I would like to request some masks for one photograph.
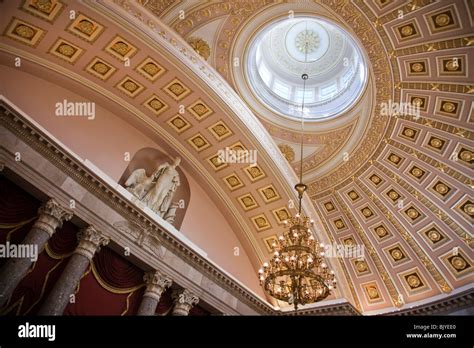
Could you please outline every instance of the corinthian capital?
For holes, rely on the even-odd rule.
[[[50,199],[42,205],[40,207],[38,211],[40,215],[44,214],[49,215],[55,217],[58,221],[63,222],[61,221],[66,221],[72,218],[73,214],[70,210],[64,208],[60,205],[54,199]]]
[[[100,249],[101,246],[105,246],[109,243],[110,239],[102,234],[102,233],[98,231],[91,225],[83,229],[78,232],[77,237],[79,244],[74,252],[84,256],[91,260],[96,252]]]
[[[189,290],[185,289],[181,291],[173,291],[172,297],[175,303],[175,306],[173,310],[173,315],[180,315],[187,316],[191,308],[199,302],[199,298]]]
[[[154,271],[144,274],[144,280],[147,286],[144,296],[152,297],[159,301],[162,294],[165,290],[171,286],[172,282],[171,278],[163,274],[158,271]]]
[[[72,218],[73,214],[70,210],[64,208],[60,205],[53,199],[51,199],[46,202],[39,207],[38,212],[39,215],[37,220],[34,225],[34,227],[43,231],[47,233],[51,236],[53,235],[57,228],[61,228],[64,221],[68,221]]]

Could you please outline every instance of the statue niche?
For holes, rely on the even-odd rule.
[[[153,172],[151,176],[147,176],[145,168],[141,168],[134,170],[126,180],[124,185],[126,189],[141,201],[149,208],[167,221],[173,224],[176,216],[176,211],[179,206],[179,202],[173,202],[173,198],[180,184],[180,175],[176,169],[179,165],[181,161],[180,157],[176,157],[172,164],[166,162],[158,166]]]

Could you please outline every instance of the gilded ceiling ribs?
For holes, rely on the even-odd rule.
[[[459,240],[467,245],[468,247],[473,248],[474,246],[474,240],[459,225],[438,206],[421,194],[412,186],[408,182],[404,180],[399,176],[378,162],[374,162],[374,166],[380,170],[385,174],[390,177],[400,186],[404,189],[409,192],[421,203],[433,213],[437,218],[441,220],[454,232],[459,236]]]
[[[397,57],[407,56],[415,54],[453,49],[466,47],[474,45],[474,37],[465,37],[463,38],[451,39],[420,44],[420,45],[396,50],[394,53]]]
[[[392,91],[388,82],[390,78],[389,70],[390,66],[386,58],[383,47],[377,35],[373,35],[374,29],[361,12],[354,9],[355,5],[351,2],[343,1],[322,1],[323,5],[328,7],[344,20],[344,22],[352,28],[360,39],[369,57],[370,63],[372,62],[373,76],[375,76],[376,92],[374,115],[378,115],[381,102],[391,99]],[[312,182],[308,186],[308,193],[312,195],[343,181],[353,173],[368,160],[382,138],[386,125],[389,120],[385,118],[372,117],[370,128],[366,130],[366,135],[359,145],[357,151],[350,155],[350,160],[342,164],[323,177]]]
[[[444,173],[454,179],[467,186],[472,183],[472,179],[452,168],[447,166],[443,167],[446,163],[438,161],[427,155],[418,151],[416,153],[416,158],[431,166],[435,170],[440,170],[441,167]],[[401,150],[410,155],[412,155],[412,148],[396,141],[397,140],[389,139],[388,143],[398,149]]]
[[[190,32],[205,23],[219,17],[226,16],[227,18],[223,26],[223,30],[219,32],[217,40],[218,44],[215,48],[215,55],[217,64],[216,68],[227,81],[230,81],[230,78],[228,66],[229,54],[231,46],[231,42],[237,30],[246,19],[262,8],[272,3],[271,1],[260,1],[211,2],[206,6],[186,14],[184,18],[175,21],[170,25],[185,39]]]
[[[452,289],[428,256],[413,238],[390,212],[380,200],[377,196],[372,194],[367,186],[362,183],[358,178],[355,182],[367,196],[371,196],[371,200],[390,222],[392,226],[396,229],[399,234],[409,245],[418,257],[420,261],[426,268],[437,283],[441,291],[448,294]],[[403,182],[403,179],[398,179],[397,183]]]
[[[374,30],[378,35],[382,44],[383,48],[377,55],[384,58],[383,59],[389,63],[389,68],[392,73],[390,77],[389,73],[382,82],[388,84],[391,77],[393,79],[393,84],[397,84],[400,80],[400,76],[398,62],[391,42],[383,25],[381,20],[375,16],[372,11],[363,0],[360,0],[355,1],[355,6],[373,23],[377,21],[379,22],[379,25],[373,25]],[[400,94],[398,90],[394,89],[392,92],[394,101],[399,101]],[[390,19],[398,18],[399,14],[398,9],[394,9],[390,14],[395,17]],[[411,5],[409,8],[407,4],[406,8],[411,9]],[[373,71],[375,75],[378,75],[377,72]],[[387,58],[387,52],[388,54],[388,61]]]
[[[412,0],[411,2],[401,7],[394,8],[393,10],[382,16],[377,18],[381,26],[396,19],[400,18],[401,14],[407,14],[426,6],[432,3],[432,0]],[[362,7],[364,3],[360,0],[357,0],[357,6]]]
[[[175,7],[181,3],[183,2],[181,0],[175,1],[177,0],[137,0],[138,2],[158,17],[162,16],[165,13],[171,9],[169,8]]]
[[[398,86],[399,89],[410,90],[416,90],[437,91],[455,93],[474,94],[474,85],[462,84],[443,83],[423,82],[401,82]]]
[[[354,304],[356,308],[359,312],[363,311],[359,298],[355,289],[354,284],[350,276],[346,266],[344,262],[343,258],[338,258],[339,263],[344,273],[344,275],[349,286],[353,300],[354,300]],[[322,215],[320,211],[318,206],[316,204],[316,210],[321,221],[326,231],[330,231],[326,221]],[[335,243],[335,239],[331,233],[327,233],[330,239],[333,244]]]
[[[395,97],[395,101],[399,100],[399,97],[401,89],[435,90],[459,93],[474,93],[474,86],[447,84],[416,82],[418,83],[406,82],[401,82],[395,84],[398,93]],[[391,47],[390,41],[388,41],[383,27],[377,27],[378,32],[387,47]],[[396,68],[396,59],[392,59],[392,68],[395,80],[398,80],[398,71]],[[365,3],[358,1],[357,4],[362,10],[366,9],[365,13],[369,13],[369,16],[373,16]],[[319,187],[329,187],[323,184],[330,184],[329,180],[325,181],[319,181]],[[389,134],[394,124],[395,120],[391,120],[391,124],[386,134]],[[406,5],[402,10],[410,10],[410,6]],[[429,2],[419,2],[420,7]],[[395,15],[399,9],[395,9],[391,14]],[[463,42],[470,43],[464,37]],[[381,146],[385,146],[383,143]],[[344,185],[338,185],[339,187]]]
[[[256,12],[266,6],[276,6],[275,4],[262,2],[258,3],[249,1],[238,3],[212,3],[208,6],[202,7],[186,14],[186,18],[180,21],[173,22],[173,27],[184,37],[191,35],[193,30],[201,27],[207,22],[211,21],[227,12],[229,17],[218,35],[216,50],[217,64],[216,69],[229,81],[227,69],[221,70],[231,62],[230,49],[237,31],[241,27],[243,22]],[[342,13],[339,8],[334,9],[343,16],[360,36],[372,61],[375,74],[378,94],[377,101],[388,99],[391,93],[390,86],[387,82],[390,75],[382,46],[375,39],[376,35],[369,34],[373,30],[361,13],[353,9],[352,2],[340,2],[336,5],[341,7]],[[374,135],[366,141],[371,143],[365,145],[357,157],[352,157],[346,172],[354,172],[354,165],[359,165],[365,162],[379,140],[373,137],[380,137],[383,132],[384,124],[389,120],[376,117],[372,122],[372,128],[367,132]],[[332,183],[345,179],[339,168],[331,173],[327,181]],[[326,186],[324,182],[317,182],[313,189]],[[334,10],[333,2],[326,2],[326,6]],[[342,163],[346,168],[349,163]],[[314,166],[310,166],[306,169],[310,170]],[[234,18],[238,13],[240,18]]]
[[[417,125],[424,126],[440,130],[449,134],[455,135],[461,139],[465,139],[474,140],[474,133],[464,128],[456,127],[438,120],[430,119],[421,116],[417,119],[410,116],[403,115],[399,115],[398,118],[409,122]]]
[[[338,204],[340,206],[341,206],[346,216],[350,221],[355,230],[362,241],[365,247],[367,253],[368,252],[372,260],[376,267],[381,278],[384,283],[386,288],[389,293],[393,305],[400,308],[403,304],[399,299],[399,293],[396,288],[390,276],[382,262],[379,256],[362,228],[353,214],[341,198],[340,199],[339,193],[335,192],[333,196]]]
[[[425,117],[414,120],[404,116],[386,118],[380,115],[379,108],[381,102],[386,102],[390,99],[395,102],[401,101],[402,90],[419,91],[433,91],[468,94],[474,93],[474,86],[466,84],[449,82],[453,80],[407,82],[401,80],[399,58],[410,55],[473,46],[474,38],[468,36],[430,42],[423,42],[407,47],[412,39],[422,38],[422,34],[427,36],[427,30],[431,33],[431,27],[421,32],[418,21],[402,18],[426,12],[431,17],[434,9],[433,2],[429,0],[412,1],[400,7],[396,7],[379,17],[372,10],[365,1],[357,0],[351,2],[341,0],[335,1],[327,0],[321,2],[349,25],[358,36],[370,58],[377,89],[376,109],[373,116],[371,128],[367,132],[366,139],[359,147],[358,152],[351,154],[349,163],[343,163],[329,174],[309,184],[309,193],[312,198],[326,197],[332,193],[359,235],[369,249],[372,258],[377,257],[375,250],[379,251],[379,247],[373,248],[351,212],[338,195],[352,182],[360,184],[358,177],[372,166],[380,170],[419,201],[434,215],[441,219],[467,245],[472,246],[472,239],[452,218],[442,211],[437,203],[432,203],[412,186],[383,164],[379,163],[377,158],[387,146],[391,146],[408,154],[451,177],[462,185],[472,185],[472,180],[457,170],[446,164],[444,160],[437,160],[422,152],[390,138],[397,124],[397,118],[445,132],[447,137],[452,134],[461,139],[471,139],[471,133],[465,129]],[[414,239],[406,232],[393,215],[389,219],[394,229],[404,238],[443,292],[448,292],[452,289]],[[227,28],[220,33],[217,69],[229,80],[228,68],[231,61],[230,52],[233,37],[242,23],[235,19],[230,24],[233,29]],[[392,298],[392,302],[401,305],[394,284],[390,282],[389,275],[379,259],[375,263]],[[392,28],[391,21],[408,35],[398,45],[392,43],[389,33]],[[380,211],[387,213],[390,209],[382,201],[377,199],[371,194],[373,200]],[[192,26],[183,25],[183,36],[191,32]],[[413,22],[413,27],[403,29],[404,22]],[[345,276],[349,277],[344,262],[340,260]],[[353,296],[355,292],[353,282],[348,280]],[[329,231],[326,221],[322,220],[324,228]],[[369,188],[362,188],[366,195]],[[430,104],[436,98],[430,98]],[[442,30],[449,29],[446,25]]]

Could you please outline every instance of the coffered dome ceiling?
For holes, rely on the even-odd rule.
[[[271,254],[271,242],[285,230],[281,223],[292,210],[287,201],[295,198],[293,189],[300,160],[298,146],[302,136],[305,146],[303,162],[304,181],[310,186],[304,208],[316,221],[316,235],[326,243],[364,246],[365,258],[333,258],[328,260],[341,285],[329,300],[345,298],[365,314],[386,313],[433,301],[471,288],[474,280],[472,225],[474,221],[472,189],[474,84],[472,50],[474,43],[472,2],[454,1],[324,0],[316,2],[244,1],[180,1],[144,0],[136,1],[82,1],[75,5],[80,17],[71,23],[65,12],[51,13],[18,6],[9,8],[11,21],[3,23],[0,51],[2,70],[10,69],[14,56],[26,60],[25,72],[96,98],[105,107],[115,111],[126,123],[161,143],[168,152],[184,157],[183,166],[210,193],[244,245],[256,270]],[[220,164],[216,160],[218,150],[227,146],[238,149],[258,149],[258,166]],[[308,73],[308,109],[303,136],[300,132],[299,114],[288,106],[300,102],[301,72]],[[383,114],[383,105],[404,102],[420,105],[419,118],[401,113],[391,107],[392,115]],[[124,66],[123,59],[129,58],[131,66]],[[183,104],[186,113],[176,111]]]
[[[300,100],[296,95],[301,84],[300,75],[305,70],[313,80],[312,93],[314,107],[308,113],[304,136],[305,147],[303,169],[313,204],[335,243],[364,245],[368,254],[364,260],[340,259],[358,308],[370,314],[402,308],[471,287],[473,282],[472,195],[473,144],[472,139],[474,77],[472,71],[473,19],[472,3],[457,1],[339,1],[324,0],[317,3],[307,1],[289,4],[269,1],[233,2],[205,4],[188,3],[185,20],[172,15],[179,6],[160,7],[157,0],[148,2],[146,8],[169,23],[183,38],[188,38],[219,21],[219,29],[201,37],[210,44],[211,56],[208,60],[235,89],[259,118],[294,169],[298,173],[300,132],[299,115],[287,105]],[[321,99],[321,86],[335,84],[334,94],[343,93],[348,84],[338,82],[351,70],[355,73],[355,92],[338,107],[332,109],[324,102],[317,104],[318,92]],[[420,118],[398,113],[388,116],[381,114],[381,105],[390,102],[410,102],[420,106]],[[303,37],[311,44],[305,61],[301,45]],[[345,56],[353,61],[346,68],[343,63]],[[279,88],[277,80],[285,87]]]

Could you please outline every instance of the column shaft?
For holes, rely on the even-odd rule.
[[[162,274],[158,271],[153,272],[149,272],[144,275],[144,280],[147,285],[142,301],[138,310],[137,315],[145,316],[148,315],[154,315],[158,304],[162,294],[167,288],[171,286],[172,280],[167,276]]]
[[[150,297],[144,295],[141,303],[138,310],[137,315],[144,316],[151,316],[155,314],[156,309],[159,302],[160,301],[155,298]]]
[[[49,294],[39,311],[38,315],[62,315],[65,309],[81,278],[87,268],[95,253],[99,250],[101,246],[108,244],[109,239],[103,236],[91,226],[79,232],[77,236],[79,243],[61,276]]]
[[[60,278],[48,296],[38,314],[41,315],[62,315],[70,299],[70,295],[74,294],[75,289],[79,283],[82,276],[89,265],[90,261],[88,258],[82,255],[74,253],[71,257]]]
[[[19,283],[27,273],[33,262],[32,258],[9,258],[0,270],[0,307],[6,303]],[[24,239],[21,244],[26,245],[31,245],[36,244],[38,249],[38,255],[41,251],[50,237],[46,232],[33,228]]]
[[[52,199],[42,205],[38,210],[39,216],[32,228],[21,243],[21,245],[31,245],[36,246],[37,255],[34,257],[38,257],[43,250],[47,242],[55,232],[57,228],[62,226],[63,221],[67,221],[72,217],[72,213],[64,209],[55,201]],[[30,257],[24,258],[9,258],[0,270],[0,308],[6,303],[19,283],[27,273],[33,262],[34,258],[31,254]]]

